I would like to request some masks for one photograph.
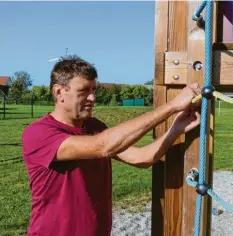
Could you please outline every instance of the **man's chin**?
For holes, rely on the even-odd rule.
[[[88,119],[92,117],[92,112],[84,112],[86,113],[82,115],[82,119],[84,120]]]

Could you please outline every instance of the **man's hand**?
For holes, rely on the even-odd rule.
[[[195,83],[191,85],[186,87],[181,91],[179,95],[178,95],[169,102],[173,109],[177,112],[181,111],[186,110],[190,107],[192,103],[192,99],[201,93],[201,89],[198,84]]]
[[[192,110],[186,110],[188,111],[183,111],[179,112],[175,118],[171,128],[173,131],[179,134],[185,133],[195,128],[196,127],[200,124],[200,114],[198,111]]]

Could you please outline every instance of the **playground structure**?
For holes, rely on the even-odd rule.
[[[203,2],[201,1],[156,1],[155,28],[155,69],[154,78],[155,82],[154,97],[154,106],[157,107],[169,101],[186,85],[196,82],[203,86],[205,83],[206,65],[206,47],[205,43],[207,26],[200,18],[195,20],[193,19],[193,15]],[[194,167],[199,168],[200,148],[200,129],[198,128],[180,137],[168,151],[161,161],[153,166],[152,187],[152,235],[161,236],[190,236],[194,235],[194,228],[197,192],[191,187],[186,182],[187,173]],[[233,91],[233,30],[232,26],[233,10],[233,2],[229,1],[213,1],[213,17],[211,20],[212,30],[211,61],[212,66],[211,75],[211,83],[217,91],[227,93]],[[214,129],[215,103],[214,99],[207,101],[207,121],[205,171],[205,182],[212,187],[214,152]],[[211,218],[212,200],[208,195],[203,196],[200,233],[201,236],[207,236],[211,235]],[[156,127],[154,134],[154,138],[158,137],[165,133],[170,126],[174,117]],[[205,19],[206,10],[203,10],[202,15]]]

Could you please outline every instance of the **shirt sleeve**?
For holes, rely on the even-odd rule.
[[[56,154],[59,147],[65,139],[66,139],[72,135],[63,131],[63,130],[56,127],[52,127],[47,125],[39,124],[41,125],[37,124],[31,126],[25,130],[22,136],[23,155],[26,162],[26,163],[36,165],[40,165],[46,168],[49,168],[50,163],[52,162]]]

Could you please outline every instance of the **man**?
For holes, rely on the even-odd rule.
[[[147,168],[161,158],[179,135],[192,129],[200,124],[200,117],[198,113],[191,109],[191,99],[200,93],[200,88],[195,84],[189,87],[184,88],[182,92],[171,101],[152,111],[108,129],[104,123],[92,117],[92,111],[95,101],[95,95],[97,72],[94,66],[79,58],[74,57],[63,59],[55,65],[51,73],[51,88],[55,101],[55,107],[53,111],[27,127],[24,131],[22,136],[24,160],[29,174],[30,186],[32,193],[32,212],[27,236],[37,235],[44,236],[109,236],[111,232],[112,209],[111,188],[111,158],[115,158],[128,164],[143,168]],[[175,113],[178,114],[170,129],[162,136],[149,145],[139,148],[132,145],[157,125]]]

